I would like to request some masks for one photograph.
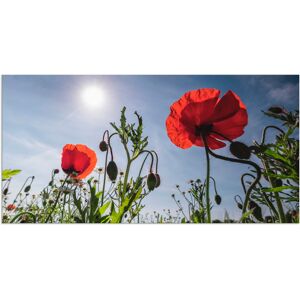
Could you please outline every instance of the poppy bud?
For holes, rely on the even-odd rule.
[[[243,143],[239,142],[232,142],[230,146],[230,150],[233,155],[240,159],[249,159],[251,154],[251,152],[248,146]]]
[[[111,181],[115,181],[117,177],[118,173],[118,169],[116,163],[114,161],[110,161],[107,166],[107,172],[108,176]]]
[[[53,173],[56,174],[60,173],[59,172],[59,169],[54,169]]]
[[[105,141],[101,141],[99,145],[99,147],[100,151],[104,152],[107,151],[108,147],[107,143]]]
[[[5,188],[3,192],[3,195],[7,195],[8,191],[8,188]]]
[[[249,203],[249,208],[253,210],[253,212],[252,213],[255,218],[260,221],[263,221],[262,212],[260,206],[255,203],[255,202],[251,200]]]
[[[216,194],[218,195],[215,195],[215,201],[217,205],[220,205],[221,201],[222,200],[220,195]]]
[[[237,207],[242,210],[243,208],[243,206],[240,202],[236,201]]]
[[[159,187],[161,182],[159,174],[155,174],[156,178],[156,183],[155,188]]]
[[[157,181],[156,177],[154,173],[150,173],[147,178],[147,184],[148,188],[150,191],[154,190],[155,186],[156,188]]]
[[[269,110],[269,112],[276,114],[280,114],[284,112],[284,110],[280,107],[275,106],[271,107],[267,110]]]
[[[293,217],[297,217],[297,212],[298,211],[294,210],[291,212],[292,216]]]
[[[30,191],[31,187],[30,185],[29,185],[25,187],[24,192],[27,193]]]

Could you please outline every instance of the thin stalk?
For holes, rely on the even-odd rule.
[[[279,215],[277,211],[272,202],[271,202],[266,194],[267,193],[262,192],[262,194],[271,212],[272,211],[279,219]],[[245,193],[246,193],[246,189],[244,181],[244,177],[246,176],[250,176],[251,178],[255,179],[255,177],[254,175],[249,173],[245,173],[241,178],[242,185]],[[261,189],[263,188],[260,182],[258,182],[258,184]]]
[[[102,190],[101,202],[101,206],[103,206],[104,198],[104,194],[106,181],[107,169],[106,171],[107,167],[108,151],[108,149],[107,149],[105,158],[104,173],[103,185]]]
[[[207,218],[207,222],[210,223],[211,223],[210,205],[209,191],[210,173],[210,165],[209,150],[205,136],[204,135],[202,136],[205,144],[205,149],[207,165],[206,180],[206,204]]]

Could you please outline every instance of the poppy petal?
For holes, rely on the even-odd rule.
[[[218,132],[226,137],[230,139],[234,139],[242,135],[244,132],[243,128],[247,125],[248,121],[248,115],[246,110],[242,109],[241,108],[238,112],[229,118],[216,122],[213,123],[213,131]]]
[[[237,95],[233,92],[230,89],[222,98],[218,100],[214,110],[214,121],[220,121],[224,119],[226,119],[232,116],[239,111],[240,108],[246,109],[245,105],[242,102],[238,95]]]
[[[171,113],[168,117],[166,121],[166,123],[167,133],[171,141],[177,146],[181,148],[186,149],[192,146],[192,142],[189,139],[189,135],[187,131],[185,129],[180,123],[178,119]]]
[[[76,172],[80,174],[84,172],[88,167],[90,163],[90,160],[87,154],[77,150],[77,147],[76,150],[73,151],[73,166]]]
[[[207,136],[206,138],[207,144],[209,148],[214,150],[217,149],[221,148],[225,146],[226,146],[226,144],[218,140],[211,136]],[[205,147],[204,141],[203,141],[201,137],[196,137],[195,135],[195,137],[191,139],[192,143],[197,146],[204,147]]]
[[[92,172],[97,162],[97,158],[95,152],[84,145],[78,144],[76,145],[68,144],[64,146],[62,156],[62,169],[68,174],[74,171],[78,173],[78,175],[73,177],[79,179],[84,178]]]
[[[193,90],[186,93],[177,101],[171,105],[170,110],[176,115],[181,116],[181,113],[189,103],[200,102],[206,101],[209,100],[216,100],[219,98],[220,92],[219,90],[211,88],[202,88],[204,89]]]
[[[63,170],[67,170],[72,168],[73,159],[73,155],[72,154],[75,147],[75,145],[69,144],[68,144],[64,146],[62,154],[62,159],[61,166]]]
[[[189,130],[195,131],[195,127],[200,125],[203,124],[207,124],[212,123],[212,117],[216,103],[217,103],[217,99],[211,99],[213,100],[208,100],[201,102],[196,102],[188,104],[182,112],[180,120],[183,125]]]
[[[75,178],[82,179],[89,175],[94,169],[96,165],[97,161],[96,153],[95,152],[84,145],[77,144],[79,145],[76,145],[78,150],[79,150],[87,156],[89,160],[89,164],[85,170],[80,174]]]
[[[207,143],[209,148],[213,150],[225,147],[226,145],[225,143],[214,138],[210,136],[208,136],[207,139]]]

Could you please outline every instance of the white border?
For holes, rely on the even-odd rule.
[[[0,299],[90,299],[94,298],[129,299],[290,299],[298,296],[299,244],[299,225],[227,225],[182,226],[154,225],[135,226],[61,225],[19,226],[0,225]],[[1,74],[269,74],[299,74],[299,21],[297,1],[236,1],[232,0],[222,1],[156,1],[115,1],[62,1],[7,0],[1,1],[0,14],[0,58]]]

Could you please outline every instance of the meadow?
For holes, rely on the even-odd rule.
[[[38,193],[30,193],[35,177],[29,176],[18,191],[11,191],[11,183],[18,174],[27,170],[13,169],[2,169],[2,223],[178,223],[299,223],[299,143],[298,136],[299,118],[298,111],[288,111],[282,106],[272,106],[265,112],[257,111],[274,123],[261,129],[261,140],[245,143],[238,140],[243,134],[248,122],[247,108],[239,96],[232,91],[228,91],[222,98],[219,90],[206,88],[187,92],[170,106],[170,115],[166,117],[166,132],[174,147],[185,149],[192,147],[198,147],[205,152],[206,161],[201,162],[206,170],[206,177],[190,179],[188,183],[176,182],[176,173],[172,179],[160,178],[159,152],[154,149],[149,149],[148,142],[149,137],[144,135],[143,117],[134,111],[135,123],[127,122],[126,114],[130,113],[123,107],[119,121],[110,123],[110,130],[104,130],[102,139],[98,141],[99,147],[96,152],[84,144],[66,144],[62,150],[60,169],[49,170],[49,183]],[[240,182],[235,182],[236,186],[241,185],[244,193],[236,195],[232,200],[240,211],[240,218],[232,219],[229,210],[223,219],[212,218],[212,210],[222,203],[222,187],[213,176],[210,161],[212,157],[226,163],[246,165],[250,168],[247,173],[240,173]],[[178,208],[175,212],[168,209],[151,213],[143,213],[146,198],[154,191],[161,188],[166,179],[174,182],[175,192],[170,196]],[[114,143],[119,143],[123,149],[123,157],[126,167],[124,171],[119,168],[114,158]],[[230,150],[231,156],[220,155],[217,150],[226,147]],[[103,157],[104,167],[96,167],[99,155]],[[133,166],[140,171],[136,174],[132,172]]]

